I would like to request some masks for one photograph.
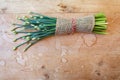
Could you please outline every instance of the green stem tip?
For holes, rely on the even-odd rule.
[[[95,14],[95,25],[93,31],[93,33],[100,34],[108,34],[106,33],[107,25],[108,23],[106,21],[107,19],[104,13],[97,13],[99,14]]]

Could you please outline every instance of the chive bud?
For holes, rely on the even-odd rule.
[[[16,42],[17,40],[18,39],[14,39],[13,42]]]
[[[18,47],[13,47],[13,50],[16,50],[17,48]]]
[[[29,18],[27,16],[23,16],[23,19],[27,20]]]
[[[39,26],[34,26],[35,29],[39,28],[37,27]]]
[[[37,19],[37,17],[32,17],[35,19]]]
[[[15,25],[15,23],[11,24],[14,25]]]
[[[44,28],[44,25],[39,25],[39,26],[41,29]]]
[[[31,35],[31,33],[26,33],[29,35]]]
[[[43,16],[40,16],[40,18],[43,18]]]
[[[29,24],[28,20],[27,22],[24,23]]]
[[[36,26],[33,24],[31,24],[31,26]]]
[[[35,40],[37,38],[32,38],[32,40]]]
[[[15,34],[17,34],[17,32],[13,30],[12,32]]]
[[[38,41],[40,38],[37,38]]]
[[[13,31],[15,31],[15,29],[10,30]]]
[[[30,37],[27,37],[24,39],[29,40],[30,40]]]
[[[17,16],[18,17],[16,17],[19,21],[21,18]]]
[[[40,28],[38,27],[35,29],[40,30]]]

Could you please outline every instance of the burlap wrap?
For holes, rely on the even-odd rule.
[[[59,18],[57,19],[56,28],[56,34],[68,34],[72,32],[72,20],[70,19],[65,19]]]
[[[90,15],[90,16],[83,17],[76,19],[75,28],[76,28],[76,32],[85,32],[89,33],[92,32],[95,24],[95,20],[94,15]],[[67,34],[69,34],[73,32],[73,29],[72,31],[73,24],[72,19],[68,19],[58,18],[56,24],[56,33],[55,31],[56,35]]]

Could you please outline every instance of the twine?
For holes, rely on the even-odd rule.
[[[55,34],[57,35],[66,34],[70,34],[76,32],[85,32],[89,33],[92,32],[95,24],[95,19],[93,15],[89,15],[91,16],[88,16],[76,19],[72,18],[73,19],[68,19],[58,18],[56,24],[56,30]]]
[[[72,33],[76,32],[76,19],[72,18]]]

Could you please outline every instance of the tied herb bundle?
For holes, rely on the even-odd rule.
[[[86,20],[86,18],[76,20],[75,22],[74,19],[68,21],[67,19],[68,24],[64,22],[67,20],[58,20],[58,19],[54,17],[50,17],[37,13],[31,12],[29,13],[33,16],[29,17],[26,17],[28,16],[21,18],[19,18],[17,19],[23,22],[20,24],[13,23],[15,24],[12,24],[16,26],[13,30],[12,28],[13,33],[17,34],[21,33],[26,34],[22,36],[15,39],[14,41],[20,40],[21,39],[25,39],[25,42],[24,42],[20,44],[15,47],[14,46],[14,50],[15,50],[19,47],[25,44],[27,44],[27,47],[23,50],[25,51],[33,45],[39,41],[49,36],[55,35],[57,33],[61,33],[63,31],[68,33],[68,32],[74,32],[78,30],[78,33],[79,31],[83,32],[82,31],[84,32],[84,30],[88,28],[90,26],[87,23],[89,22],[89,18]],[[105,32],[107,28],[106,21],[107,20],[105,15],[103,13],[99,13],[94,15],[94,19],[91,21],[95,24],[93,24],[90,21],[90,25],[92,24],[93,26],[93,28],[91,32],[98,34],[106,34],[106,32]],[[81,29],[79,30],[79,28],[82,28],[84,29],[81,31]],[[62,25],[61,21],[64,21],[62,22],[66,24],[63,24]],[[72,31],[66,31],[67,29],[71,30]],[[85,23],[88,25],[86,27]],[[80,24],[84,24],[80,26],[79,26]],[[78,27],[78,29],[77,29],[77,25]],[[66,28],[64,27],[67,26]],[[85,21],[88,21],[88,22],[87,22]],[[71,22],[71,26],[70,24]],[[58,29],[57,27],[58,25]]]

